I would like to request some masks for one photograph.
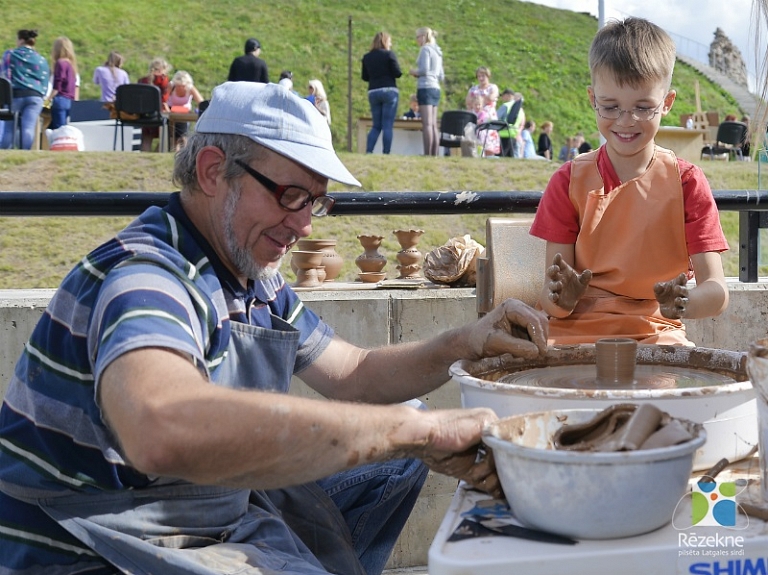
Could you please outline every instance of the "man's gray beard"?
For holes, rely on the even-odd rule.
[[[238,245],[236,235],[234,230],[233,221],[242,192],[239,182],[231,182],[232,188],[225,204],[224,225],[225,242],[231,262],[239,273],[250,279],[263,281],[274,277],[278,272],[279,264],[273,267],[265,267],[256,263],[250,251]]]

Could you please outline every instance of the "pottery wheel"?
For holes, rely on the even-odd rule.
[[[512,373],[499,378],[498,382],[522,386],[577,389],[604,389],[621,388],[618,384],[607,385],[596,378],[596,365],[572,365],[536,368]],[[664,389],[709,387],[736,382],[732,377],[700,369],[675,367],[660,365],[636,365],[632,389]]]

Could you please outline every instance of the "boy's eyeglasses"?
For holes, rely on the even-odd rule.
[[[664,102],[663,100],[654,108],[634,108],[630,110],[625,110],[621,109],[617,106],[607,106],[595,105],[594,108],[597,113],[601,118],[609,120],[617,120],[625,113],[629,114],[634,121],[650,121],[659,113],[660,109]]]
[[[274,194],[279,205],[287,211],[296,212],[300,211],[310,204],[312,204],[311,212],[313,216],[320,217],[328,215],[335,203],[335,199],[327,195],[315,196],[308,190],[297,186],[287,185],[280,185],[258,172],[247,164],[239,160],[234,160],[234,162],[269,191]]]

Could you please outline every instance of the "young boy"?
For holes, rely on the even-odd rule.
[[[599,31],[593,41],[589,56],[592,85],[587,89],[605,145],[566,163],[554,174],[545,190],[530,233],[546,240],[546,274],[539,305],[550,315],[550,343],[591,343],[603,337],[629,337],[644,343],[691,345],[680,318],[700,318],[718,315],[728,306],[728,294],[719,253],[728,249],[708,182],[699,168],[654,144],[661,118],[669,112],[677,95],[670,89],[676,46],[664,31],[644,19],[630,18],[620,22],[611,22]],[[686,281],[695,276],[696,286],[689,289]]]

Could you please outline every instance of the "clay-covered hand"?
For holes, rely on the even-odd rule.
[[[548,322],[546,314],[531,307],[516,299],[507,299],[473,324],[467,342],[470,351],[466,359],[477,359],[510,353],[515,356],[532,359],[547,354]]]
[[[655,296],[660,305],[660,311],[663,316],[669,319],[680,319],[684,317],[688,300],[687,278],[685,273],[682,273],[675,278],[671,280],[655,283],[654,288]]]
[[[580,274],[571,266],[563,260],[562,255],[558,253],[553,259],[552,265],[547,269],[546,274],[548,281],[549,300],[567,312],[571,312],[585,292],[592,278],[591,270],[586,269]]]
[[[417,451],[416,456],[422,459],[429,468],[436,472],[451,476],[465,481],[472,486],[497,498],[503,497],[491,450],[485,447],[481,442],[483,428],[498,418],[492,410],[484,408],[477,409],[439,410],[429,412],[427,416],[438,418],[434,430],[421,450]]]

